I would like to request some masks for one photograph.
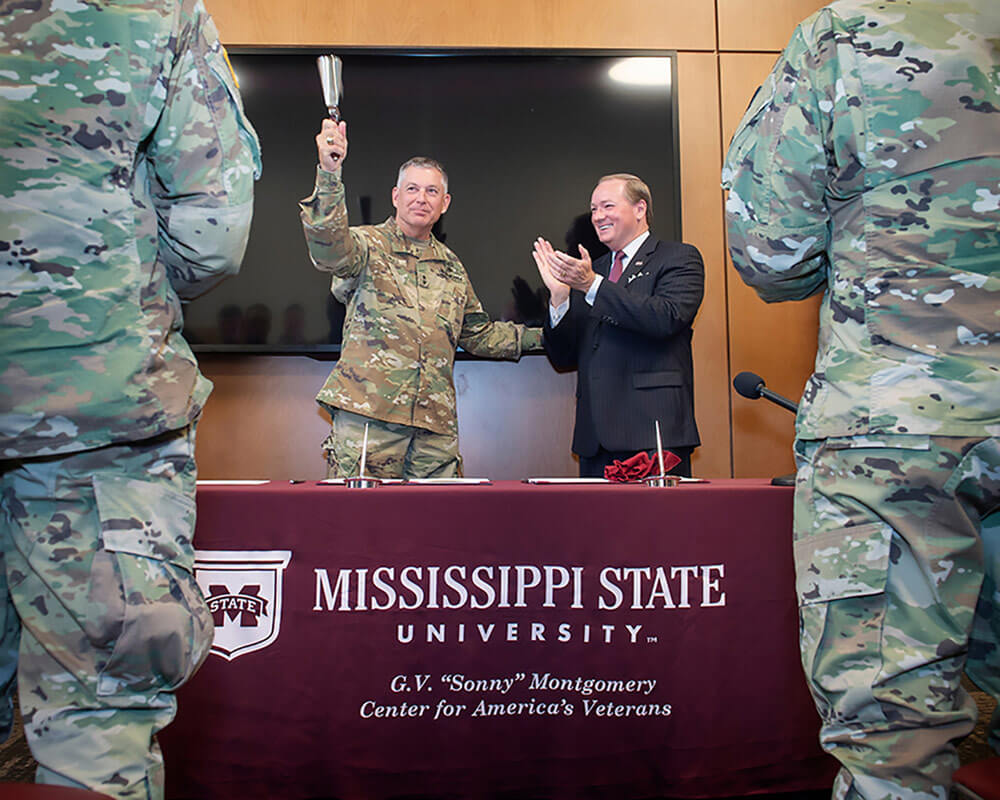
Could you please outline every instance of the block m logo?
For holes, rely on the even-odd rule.
[[[239,618],[241,627],[253,627],[258,625],[259,616],[267,616],[267,598],[260,598],[261,586],[249,584],[245,585],[235,594],[231,593],[229,587],[223,584],[211,584],[209,588],[209,594],[206,599],[216,627],[224,625],[224,616],[233,621]]]
[[[205,596],[215,624],[215,634],[211,652],[228,660],[266,647],[277,639],[280,628],[283,572],[291,557],[291,551],[196,551],[195,576]],[[232,587],[239,587],[238,591],[233,592]]]

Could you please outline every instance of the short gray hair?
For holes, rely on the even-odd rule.
[[[422,156],[415,156],[403,163],[399,169],[397,179],[397,187],[401,187],[404,173],[408,168],[413,167],[429,168],[437,171],[441,174],[443,182],[444,192],[448,194],[448,176],[442,164],[434,159]]]
[[[603,176],[599,179],[598,184],[612,180],[622,180],[624,184],[624,193],[627,200],[634,206],[641,199],[646,202],[646,211],[645,218],[647,226],[652,228],[653,217],[651,193],[647,184],[637,176],[626,173],[618,173]]]

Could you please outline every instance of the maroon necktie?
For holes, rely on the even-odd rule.
[[[611,282],[617,283],[623,272],[623,267],[624,251],[620,250],[615,253],[613,264],[610,273],[608,277]]]

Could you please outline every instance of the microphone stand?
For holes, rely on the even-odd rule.
[[[770,484],[774,486],[793,487],[795,486],[797,473],[793,472],[785,475],[777,476],[771,479]]]

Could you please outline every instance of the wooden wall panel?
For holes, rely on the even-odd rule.
[[[726,256],[721,234],[723,223],[719,189],[721,154],[717,59],[713,53],[678,53],[678,109],[681,167],[683,240],[699,248],[704,260],[706,272],[706,292],[695,326],[694,340],[696,418],[703,446],[696,450],[692,462],[693,473],[702,476],[728,476],[730,472],[729,374],[727,353]]]
[[[331,363],[300,357],[227,356],[212,355],[200,357],[201,370],[216,384],[198,427],[196,451],[200,478],[318,479],[326,476],[320,445],[329,430],[329,420],[313,400],[329,372]]]
[[[740,51],[769,51],[780,52],[787,43],[796,25],[805,18],[826,4],[830,0],[716,0],[718,8],[719,47],[721,51],[733,50]]]
[[[257,0],[208,0],[207,5],[215,18],[222,37],[227,44],[252,45],[285,44],[361,46],[559,47],[656,48],[710,50],[715,46],[714,5],[703,0],[621,0],[606,5],[578,0],[465,0],[423,0],[419,3],[400,3],[393,0],[337,0],[333,2],[261,2]]]

